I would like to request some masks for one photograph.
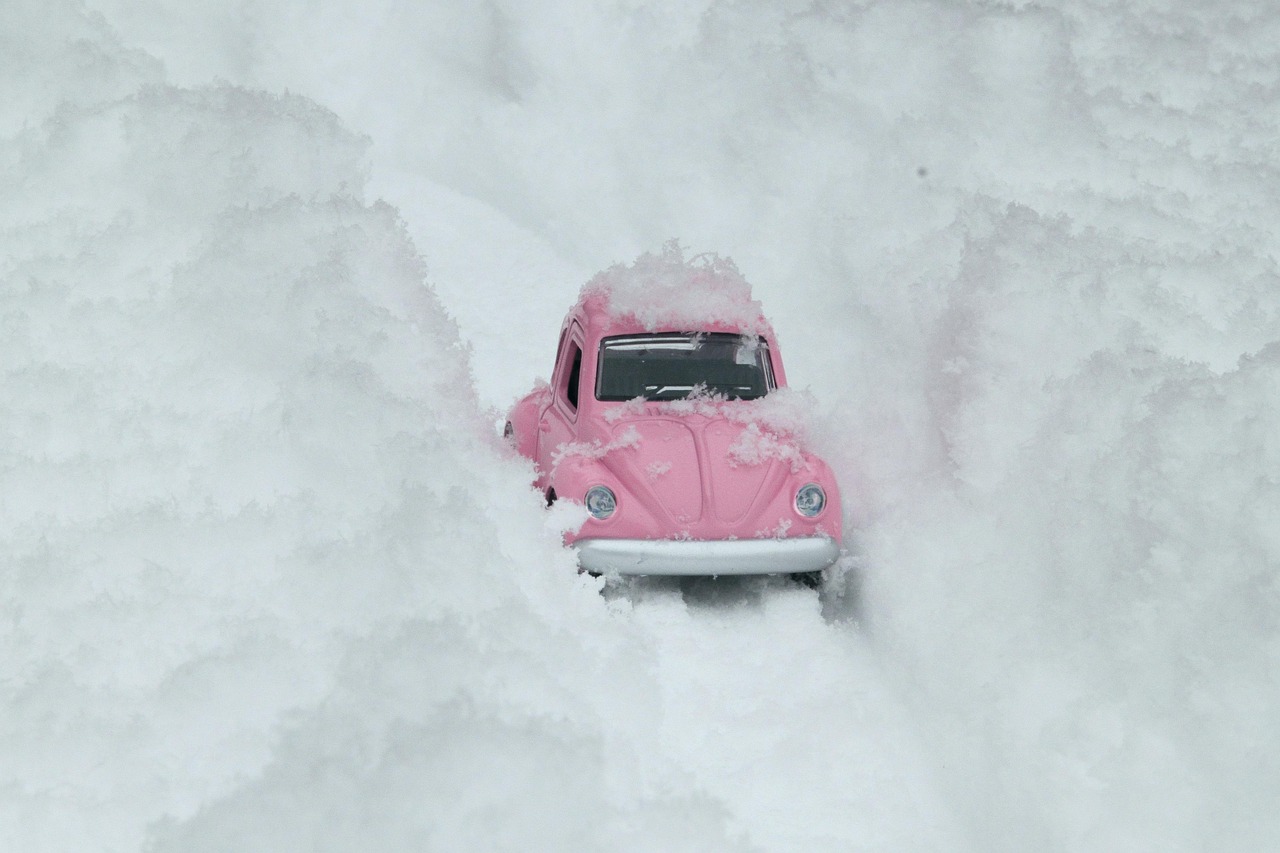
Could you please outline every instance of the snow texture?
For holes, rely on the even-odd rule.
[[[1028,2],[518,2],[10,0],[0,38],[0,847],[19,851],[382,850],[1280,850],[1280,321],[1280,10],[1266,3],[1079,0]],[[578,575],[559,534],[582,519],[568,504],[545,511],[525,465],[494,436],[495,413],[550,367],[556,329],[583,282],[638,269],[652,286],[619,302],[651,323],[670,309],[685,251],[721,253],[709,266],[741,304],[758,298],[776,329],[809,426],[803,442],[830,462],[842,486],[851,553],[820,595],[778,580],[601,583]]]
[[[789,465],[793,473],[798,472],[804,466],[804,459],[797,444],[770,431],[762,430],[758,424],[750,422],[731,446],[727,450],[730,463],[751,466],[760,465],[772,460],[782,461]]]
[[[596,440],[589,442],[565,442],[552,453],[552,469],[557,468],[564,460],[579,458],[591,460],[599,460],[618,450],[638,447],[642,439],[637,428],[633,425],[624,430],[612,440],[606,443]]]
[[[681,245],[674,240],[666,243],[659,254],[646,252],[629,265],[616,264],[595,276],[583,287],[580,297],[583,301],[599,300],[606,306],[610,317],[637,322],[648,331],[673,328],[684,331],[699,331],[720,323],[747,334],[761,335],[767,328],[760,303],[751,298],[751,288],[730,259],[707,253],[686,261]]]

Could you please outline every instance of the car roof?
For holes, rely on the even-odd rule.
[[[772,327],[763,314],[761,304],[752,298],[750,286],[729,260],[703,255],[688,263],[677,253],[664,252],[662,256],[644,255],[632,267],[615,266],[597,275],[583,287],[578,302],[570,312],[570,317],[577,315],[593,338],[622,334],[701,331],[751,334],[774,339]]]

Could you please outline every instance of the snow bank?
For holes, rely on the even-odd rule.
[[[3,185],[4,433],[0,495],[6,677],[2,691],[5,837],[20,849],[138,849],[153,820],[186,818],[270,766],[288,731],[320,707],[345,677],[373,677],[378,665],[357,664],[358,648],[394,644],[394,637],[480,625],[522,581],[498,551],[512,527],[486,514],[523,493],[520,469],[494,461],[455,330],[423,283],[422,266],[391,209],[359,202],[362,144],[314,103],[232,89],[179,90],[145,88],[122,100],[60,109],[55,118],[5,143],[21,149],[26,169]],[[417,707],[426,716],[456,700],[431,659],[418,653],[414,682],[433,685]],[[548,546],[538,563],[573,570]],[[226,836],[205,839],[226,850]]]
[[[2,141],[7,161],[23,164],[0,183],[4,371],[1,375],[0,540],[2,551],[0,642],[7,662],[0,713],[0,820],[14,849],[164,849],[355,848],[367,842],[500,845],[513,824],[487,828],[470,817],[512,796],[529,798],[523,837],[537,847],[597,842],[588,826],[567,826],[542,804],[567,808],[570,800],[532,794],[554,776],[580,783],[599,771],[591,724],[547,728],[532,723],[520,694],[557,691],[535,674],[506,685],[476,663],[524,632],[533,671],[541,654],[577,656],[577,642],[535,639],[587,600],[599,611],[597,592],[573,586],[573,566],[527,503],[526,470],[501,456],[478,410],[457,332],[424,282],[422,264],[392,209],[361,202],[364,144],[313,102],[232,88],[176,89],[148,82],[122,99],[43,105],[44,121]],[[424,811],[423,790],[394,783],[406,767],[430,785],[473,800],[462,813],[442,799]],[[261,778],[229,828],[188,830],[218,821],[214,805]],[[372,808],[385,831],[335,832],[336,816]],[[485,760],[504,769],[505,789],[465,782]],[[349,797],[372,777],[384,779],[385,796]],[[628,809],[656,821],[664,811],[640,802]],[[351,781],[315,790],[318,777]],[[92,45],[111,57],[110,39]],[[548,606],[548,623],[529,602]],[[78,77],[61,84],[82,93]]]
[[[1072,848],[1132,844],[1179,850],[1219,844],[1247,850],[1272,845],[1277,826],[1257,818],[1279,790],[1271,769],[1280,741],[1256,726],[1261,709],[1280,706],[1275,673],[1280,635],[1267,613],[1276,604],[1278,554],[1268,509],[1280,498],[1274,478],[1277,417],[1271,390],[1280,379],[1274,344],[1221,370],[1182,357],[1195,339],[1172,331],[1199,327],[1204,317],[1167,293],[1192,283],[1178,251],[1147,246],[1140,263],[1126,234],[1096,234],[1013,206],[957,236],[956,266],[915,281],[922,315],[929,318],[920,362],[899,364],[896,382],[926,389],[924,400],[896,400],[897,419],[846,404],[840,434],[815,438],[843,471],[850,461],[863,475],[867,626],[917,707],[981,834],[1007,849],[1042,847],[1064,838]],[[852,458],[839,442],[849,433],[887,438]],[[1240,322],[1235,346],[1248,348],[1265,311]],[[912,438],[899,444],[888,431],[905,425]],[[981,817],[994,799],[1005,805],[999,816]],[[1130,284],[1144,274],[1153,282],[1145,291]]]
[[[908,844],[946,836],[945,820],[912,821],[929,789],[890,696],[868,704],[847,684],[816,695],[798,690],[803,676],[774,680],[798,655],[832,669],[873,667],[855,651],[834,643],[811,594],[746,587],[707,652],[695,648],[707,635],[677,586],[641,589],[651,603],[637,621],[627,600],[606,600],[560,546],[560,515],[543,513],[526,465],[503,448],[478,408],[464,345],[424,279],[423,264],[393,208],[363,201],[366,143],[310,99],[231,86],[168,87],[146,60],[132,83],[80,101],[98,70],[57,54],[83,50],[127,70],[136,58],[72,3],[50,7],[65,29],[48,40],[61,76],[24,125],[0,138],[0,309],[4,371],[0,373],[0,645],[7,667],[0,691],[0,819],[7,845],[20,850],[283,850],[634,849],[743,850],[782,843],[828,844],[827,813]],[[762,782],[736,734],[749,727],[763,743],[779,709],[790,718],[842,722],[862,734],[827,751],[821,726],[797,734],[799,749]],[[870,809],[869,785],[835,786],[838,769],[857,760],[877,766],[891,805]],[[758,669],[715,680],[724,650],[749,632]],[[33,7],[5,33],[16,42],[46,19]],[[741,704],[744,688],[758,682],[762,705]],[[801,828],[777,822],[781,813],[805,815]]]
[[[911,850],[1280,848],[1274,717],[1277,713],[1276,342],[1280,337],[1277,150],[1280,15],[1262,4],[992,3],[484,3],[184,3],[93,0],[126,39],[69,3],[18,5],[0,53],[5,361],[6,503],[45,508],[5,527],[5,659],[3,824],[25,849],[140,845],[142,837],[168,847],[502,847],[527,826],[526,846]],[[791,590],[637,584],[605,603],[575,586],[514,471],[466,445],[462,392],[381,413],[380,321],[356,309],[342,351],[324,350],[285,298],[243,311],[177,300],[178,285],[203,293],[224,279],[291,281],[327,269],[328,296],[303,289],[299,305],[395,302],[343,284],[333,265],[362,263],[411,291],[421,282],[392,215],[358,200],[367,162],[374,190],[400,209],[472,351],[480,400],[498,406],[527,388],[580,281],[671,237],[733,256],[770,312],[794,383],[814,390],[813,445],[837,470],[865,585],[853,624],[822,622],[818,603]],[[371,453],[274,452],[264,419],[301,393],[320,423],[292,420],[298,449],[398,431],[408,455]],[[374,593],[318,569],[335,525],[366,559]],[[225,136],[178,102],[252,104],[257,116]],[[265,565],[260,597],[190,568],[212,563]],[[239,352],[251,335],[202,333],[205,306],[223,331],[260,320],[298,333]],[[195,353],[234,350],[225,374],[203,367],[184,385],[177,367],[189,341]],[[448,330],[422,344],[434,371],[466,373]],[[302,92],[337,112],[341,126],[303,100],[203,87],[217,75],[251,89]],[[392,483],[439,468],[422,487],[425,533]],[[169,110],[135,157],[117,118],[145,124],[148,109]],[[216,482],[183,458],[230,464],[242,443],[255,462]],[[210,133],[219,141],[191,171],[155,172]],[[289,156],[263,160],[273,143],[236,144],[264,121]],[[62,280],[91,280],[124,296],[85,301]],[[413,618],[415,568],[439,582]],[[262,215],[294,258],[254,242]],[[217,520],[251,497],[266,520]],[[127,453],[139,462],[111,480],[99,474]],[[284,501],[314,493],[319,521]],[[333,366],[326,379],[273,366]],[[150,84],[153,98],[106,107]],[[89,550],[117,568],[89,572]],[[87,342],[119,350],[102,362]]]

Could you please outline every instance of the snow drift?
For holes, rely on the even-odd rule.
[[[16,849],[1161,849],[1280,847],[1277,716],[1280,319],[1277,12],[1257,4],[977,3],[574,3],[181,3],[16,4],[0,39],[1,546],[0,827]],[[808,440],[839,474],[864,588],[857,604],[776,586],[642,583],[605,595],[575,575],[519,464],[498,450],[482,407],[504,404],[550,361],[555,327],[581,281],[672,238],[735,258],[786,346],[789,378],[819,401]]]
[[[20,849],[618,849],[747,849],[773,839],[827,837],[829,826],[787,830],[770,816],[797,803],[789,772],[758,785],[735,741],[714,732],[728,718],[766,730],[777,711],[814,720],[838,714],[875,732],[841,748],[872,755],[903,790],[914,790],[911,737],[894,721],[893,702],[854,704],[850,686],[815,696],[784,680],[763,706],[700,720],[701,707],[736,703],[746,685],[708,679],[721,653],[690,653],[696,626],[675,588],[651,590],[660,606],[637,621],[578,575],[529,487],[527,467],[506,455],[477,406],[464,347],[425,281],[422,263],[392,208],[364,202],[365,143],[314,102],[223,85],[176,89],[141,60],[134,81],[95,100],[52,97],[4,139],[3,315],[5,320],[2,631],[7,673],[0,690],[3,795],[0,814],[7,842]],[[771,673],[803,648],[830,663],[872,666],[832,638],[810,597],[786,589],[775,599],[753,594],[721,630],[721,643],[766,624],[757,659]],[[121,69],[134,67],[103,25],[69,5],[57,8],[82,49]],[[791,766],[810,765],[830,795],[806,799],[815,816],[844,802],[853,789],[836,787],[816,728]],[[899,810],[847,809],[849,819],[907,839],[939,831],[904,820]],[[82,94],[97,69],[70,64],[57,86]],[[808,624],[802,641],[790,626],[798,614]],[[727,803],[756,801],[754,817]]]

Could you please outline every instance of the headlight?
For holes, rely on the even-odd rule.
[[[602,520],[611,516],[616,509],[617,503],[614,493],[605,486],[598,485],[590,488],[585,494],[584,501],[587,510],[594,518]]]
[[[795,505],[798,512],[803,516],[812,518],[820,514],[825,506],[826,498],[824,491],[819,485],[811,483],[800,488],[796,494]]]

